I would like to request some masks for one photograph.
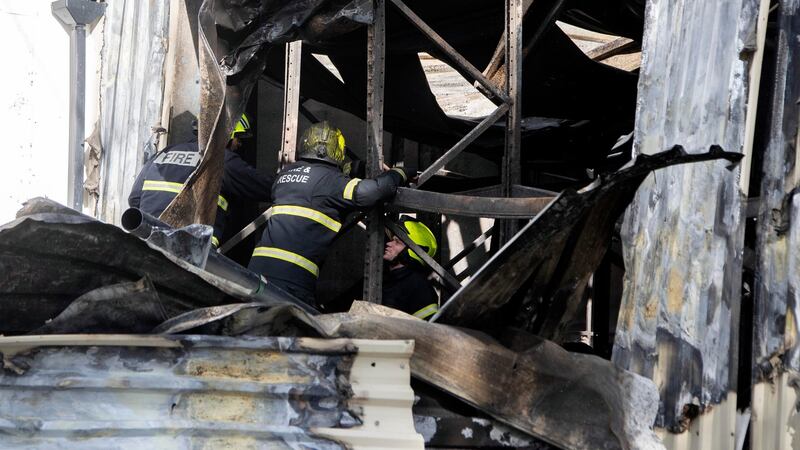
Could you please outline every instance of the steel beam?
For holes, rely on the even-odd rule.
[[[392,210],[428,212],[468,217],[477,217],[501,219],[529,219],[534,217],[554,200],[555,196],[530,197],[525,198],[486,197],[442,193],[405,188],[400,188],[390,205]]]
[[[386,221],[386,227],[406,245],[411,250],[417,254],[443,281],[447,288],[454,292],[458,290],[461,286],[460,282],[446,269],[430,256],[408,236],[407,232],[393,221]]]
[[[496,108],[490,115],[485,118],[473,129],[451,148],[447,151],[429,167],[418,177],[417,187],[419,187],[431,178],[436,172],[444,167],[449,162],[457,156],[485,131],[494,124],[508,111],[509,107],[507,104],[503,103]]]
[[[458,52],[430,27],[404,3],[400,0],[390,0],[400,12],[404,16],[419,30],[425,35],[444,53],[463,71],[469,74],[471,78],[479,83],[489,92],[491,97],[505,103],[509,102],[508,96],[502,92],[499,88],[486,78],[480,71]]]
[[[281,148],[279,158],[280,168],[295,161],[300,101],[301,60],[302,52],[302,41],[298,40],[286,44],[284,96],[284,118],[283,122]]]
[[[522,52],[522,57],[526,58],[537,44],[546,31],[547,31],[554,25],[555,19],[563,7],[565,0],[549,0],[545,2],[541,0],[536,0],[537,6],[536,10],[531,12],[532,18],[532,23],[536,24],[535,30],[529,30],[528,37]],[[503,65],[505,60],[506,40],[506,32],[504,31],[493,56],[483,73],[490,81],[501,89],[505,89],[505,74],[501,73],[507,69]],[[522,17],[524,18],[528,13],[533,1],[531,0],[523,0],[523,6]],[[475,86],[481,91],[485,93],[482,86]]]
[[[507,118],[505,149],[501,173],[503,196],[508,197],[513,196],[513,185],[521,184],[521,160],[520,156],[521,138],[521,97],[522,79],[521,75],[522,63],[522,0],[507,0],[505,9],[506,15],[506,92],[510,102],[510,108]],[[503,245],[515,234],[519,227],[515,222],[510,221],[503,224],[499,231],[499,244]]]
[[[385,0],[374,0],[375,12],[374,23],[368,27],[367,58],[368,63],[367,84],[367,138],[366,169],[368,178],[380,174],[383,160],[383,122],[385,67],[385,33],[386,29]],[[383,252],[384,244],[383,207],[379,206],[370,211],[367,229],[367,237],[364,270],[364,283],[363,300],[380,304],[382,300]]]

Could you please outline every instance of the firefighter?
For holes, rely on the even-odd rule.
[[[386,243],[383,258],[387,266],[384,272],[382,299],[382,304],[405,312],[421,319],[430,319],[438,310],[438,296],[429,280],[430,270],[416,253],[408,248],[397,236],[392,236]],[[411,240],[418,245],[431,257],[435,256],[437,249],[437,242],[434,235],[428,227],[421,222],[405,217],[401,217],[401,222]]]
[[[349,178],[342,171],[345,158],[345,140],[340,130],[324,121],[313,125],[306,130],[301,139],[301,147],[297,162],[287,165],[276,177],[272,191],[273,205],[264,232],[251,258],[249,269],[265,276],[267,280],[312,305],[317,305],[314,297],[319,268],[326,255],[330,245],[342,226],[341,221],[352,211],[371,207],[392,197],[399,186],[407,182],[407,172],[401,168],[391,169],[372,179]]]
[[[181,190],[184,184],[201,160],[197,139],[195,138],[188,142],[167,147],[146,162],[135,182],[128,200],[130,206],[138,208],[157,218]],[[263,202],[270,201],[271,187],[274,177],[261,173],[243,160],[237,151],[242,146],[242,140],[251,136],[249,119],[244,113],[236,123],[226,146],[223,177],[220,195],[218,197],[218,211],[215,221],[212,243],[215,247],[219,246],[226,219],[229,212],[229,202],[232,198]],[[193,123],[193,131],[196,136],[196,123]]]

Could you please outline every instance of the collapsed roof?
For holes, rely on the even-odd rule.
[[[644,2],[636,0],[599,2],[551,0],[527,3],[528,10],[523,23],[522,114],[526,118],[522,156],[529,160],[556,160],[582,168],[594,167],[602,162],[619,136],[630,132],[633,126],[637,75],[590,60],[554,22],[553,17],[590,29],[641,40]],[[366,23],[372,19],[372,3],[367,1],[248,2],[244,3],[219,0],[207,10],[216,25],[216,46],[230,85],[236,85],[246,97],[256,79],[262,75],[283,83],[285,56],[281,43],[302,37],[305,44],[303,49],[301,95],[364,118],[367,77]],[[446,116],[430,89],[418,53],[425,52],[458,67],[394,8],[387,6],[386,65],[384,120],[386,130],[420,142],[445,147],[453,144],[475,125],[468,119]],[[409,7],[479,70],[489,67],[503,35],[504,15],[502,2],[445,0],[434,2],[411,2]],[[496,127],[477,140],[471,149],[495,159],[502,153],[495,151],[503,145],[503,127]],[[311,55],[327,54],[341,77],[341,81]],[[545,122],[538,118],[562,119]]]

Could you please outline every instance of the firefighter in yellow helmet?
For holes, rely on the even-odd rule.
[[[386,242],[383,258],[387,266],[384,272],[382,301],[383,305],[397,309],[422,319],[430,319],[438,310],[438,297],[429,280],[430,270],[419,256],[411,250],[397,237],[394,236]],[[437,251],[437,242],[431,230],[421,222],[405,217],[401,217],[401,222],[412,241],[421,247],[429,256],[434,257]]]
[[[320,122],[309,127],[302,136],[297,162],[287,165],[276,177],[272,190],[273,206],[263,234],[253,253],[248,269],[265,276],[267,280],[312,305],[316,305],[315,296],[316,283],[321,265],[334,238],[342,227],[341,221],[353,210],[369,208],[392,197],[399,186],[407,182],[408,176],[404,169],[396,168],[383,173],[372,179],[350,178],[341,172],[345,161],[345,139],[340,130],[326,122]]]

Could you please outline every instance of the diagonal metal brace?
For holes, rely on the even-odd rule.
[[[480,71],[459,53],[438,34],[431,28],[404,3],[400,0],[390,0],[400,12],[404,16],[418,29],[425,35],[461,69],[469,74],[472,78],[483,86],[495,98],[504,103],[509,103],[509,97],[505,94],[493,83],[486,78],[481,71]]]
[[[464,150],[485,131],[499,120],[509,109],[509,105],[504,103],[498,106],[490,115],[485,118],[456,144],[433,163],[418,177],[417,187],[419,187],[431,178],[438,170],[442,168]]]

